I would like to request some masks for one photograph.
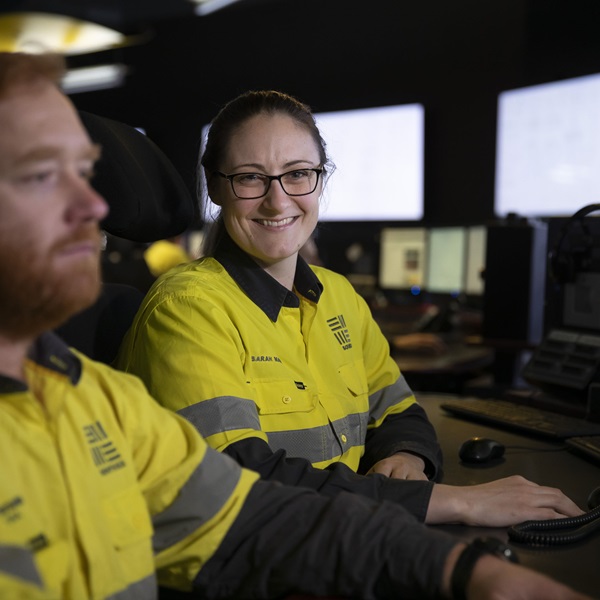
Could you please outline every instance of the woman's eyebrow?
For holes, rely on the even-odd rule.
[[[306,159],[298,159],[286,162],[282,167],[282,172],[285,172],[286,169],[290,169],[301,164],[304,165],[312,165],[314,161]],[[244,163],[231,168],[232,170],[245,169],[252,169],[264,172],[266,170],[262,164],[256,163]]]

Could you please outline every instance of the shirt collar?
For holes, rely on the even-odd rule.
[[[272,277],[254,261],[251,257],[238,247],[225,232],[214,253],[214,257],[248,296],[270,319],[275,322],[282,307],[299,308],[300,301],[297,295],[288,290]],[[315,274],[303,258],[298,256],[294,285],[296,292],[312,302],[318,303],[323,290],[323,286]]]
[[[43,333],[35,342],[28,353],[28,359],[33,362],[41,366],[65,376],[69,378],[74,386],[79,380],[81,375],[82,367],[80,359],[71,351],[62,339],[52,332]],[[27,385],[23,382],[4,375],[0,375],[0,393],[7,393],[22,392],[28,390]]]

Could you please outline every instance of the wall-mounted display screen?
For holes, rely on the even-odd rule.
[[[315,115],[316,121],[336,169],[327,184],[320,216],[321,221],[396,221],[421,219],[423,215],[424,143],[424,107],[419,104],[400,105],[319,113]]]
[[[498,99],[495,195],[495,214],[502,218],[511,212],[528,217],[570,216],[580,207],[600,201],[600,74],[595,74],[501,92]]]

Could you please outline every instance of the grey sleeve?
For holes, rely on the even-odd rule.
[[[362,495],[377,500],[389,500],[401,504],[412,514],[423,522],[426,518],[433,482],[392,479],[379,474],[361,475],[355,473],[343,463],[335,463],[324,469],[319,469],[312,466],[308,460],[296,457],[290,459],[283,450],[272,451],[267,443],[257,438],[249,438],[233,443],[223,451],[233,458],[241,465],[259,473],[264,480],[277,481],[284,484],[309,488],[328,496],[334,496],[345,491]]]
[[[208,600],[231,598],[274,598],[296,593],[320,596],[358,597],[378,599],[419,598],[439,598],[443,566],[449,552],[458,541],[450,536],[421,524],[401,506],[387,502],[377,502],[362,496],[342,492],[332,499],[307,489],[283,486],[275,482],[258,481],[254,486],[238,517],[215,554],[200,571],[193,585],[199,597]]]

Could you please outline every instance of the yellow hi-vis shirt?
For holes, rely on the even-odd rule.
[[[0,579],[0,599],[55,598],[63,600],[157,598],[156,570],[159,581],[180,589],[191,589],[191,582],[218,547],[236,516],[257,476],[207,446],[188,421],[165,410],[150,398],[140,381],[68,350],[56,336],[45,335],[38,341],[36,353],[26,364],[26,384],[0,375]]]
[[[152,396],[165,406],[183,415],[195,425],[209,444],[220,451],[241,439],[257,437],[267,442],[273,450],[284,449],[288,456],[306,458],[316,467],[322,468],[339,460],[356,472],[363,453],[367,429],[379,427],[389,415],[400,415],[416,401],[389,352],[389,344],[376,324],[364,299],[357,294],[346,278],[324,268],[312,267],[314,284],[296,295],[288,292],[292,302],[283,301],[277,314],[270,314],[245,292],[217,259],[206,257],[171,271],[160,279],[151,289],[121,347],[116,365],[120,368],[138,375],[146,384]]]

